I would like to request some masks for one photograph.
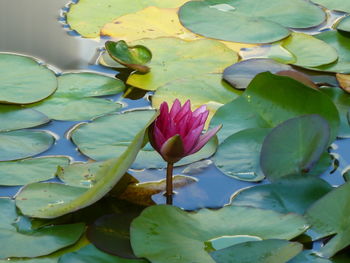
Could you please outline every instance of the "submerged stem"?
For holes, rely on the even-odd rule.
[[[173,163],[169,163],[168,161],[167,165],[167,169],[166,184],[166,204],[171,205],[173,204]]]

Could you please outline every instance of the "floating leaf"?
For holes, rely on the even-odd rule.
[[[59,77],[58,88],[55,94],[47,99],[35,104],[29,106],[39,111],[44,113],[52,119],[77,121],[82,120],[87,120],[92,118],[119,110],[121,105],[110,100],[95,98],[92,97],[102,96],[116,94],[122,92],[125,88],[124,83],[120,80],[94,73],[82,72],[84,73],[71,73],[65,74]]]
[[[69,12],[67,14],[67,21],[71,28],[76,31],[84,37],[98,37],[101,28],[106,24],[121,16],[136,12],[150,6],[156,6],[162,8],[175,8],[180,6],[189,0],[152,0],[148,1],[128,0],[102,0],[98,2],[94,0],[84,0],[79,2],[76,4],[71,4]]]
[[[132,46],[128,46],[126,42],[122,40],[118,41],[119,42],[108,41],[105,43],[105,47],[110,56],[116,61],[121,64],[125,66],[143,73],[146,73],[150,71],[150,67],[143,65],[148,63],[152,59],[152,54],[150,50],[146,47],[141,45]]]
[[[212,252],[211,255],[216,263],[226,263],[230,262],[249,263],[253,262],[266,263],[286,263],[295,256],[302,251],[302,245],[298,243],[294,242],[289,242],[285,240],[270,239],[268,240],[256,241],[252,241],[239,244],[220,250]]]
[[[46,123],[50,121],[48,117],[42,113],[31,109],[22,108],[22,107],[14,105],[0,105],[0,124],[1,122],[0,132],[7,131],[16,130],[25,128],[29,128],[41,125]]]
[[[149,110],[144,110],[142,111],[135,111],[122,114],[107,115],[96,119],[90,123],[84,123],[76,128],[72,133],[72,141],[78,146],[80,151],[95,160],[106,160],[111,158],[120,156],[129,146],[138,131],[144,127],[155,111]]]
[[[124,40],[128,42],[146,38],[171,37],[176,37],[188,40],[192,40],[200,38],[200,36],[196,35],[189,31],[180,24],[177,12],[179,10],[174,8],[170,9],[160,8],[153,6],[151,6],[137,12],[120,17],[112,22],[105,25],[101,30],[101,34],[109,36],[113,38]]]
[[[282,46],[292,53],[296,59],[292,64],[302,67],[315,67],[320,66],[331,63],[337,60],[338,56],[336,49],[329,45],[323,41],[309,35],[301,33],[292,33],[288,38],[282,41]]]
[[[316,90],[310,88],[288,77],[278,76],[268,73],[262,73],[256,77],[243,95],[254,110],[262,114],[265,120],[274,126],[286,120],[297,116],[309,114],[317,114],[327,120],[331,127],[331,143],[336,137],[339,125],[339,114],[335,106],[329,98],[324,94]],[[273,107],[274,111],[270,111]]]
[[[214,157],[214,162],[218,169],[227,175],[240,180],[249,181],[260,181],[264,179],[264,175],[260,167],[260,153],[263,141],[270,129],[260,129],[257,128],[253,129],[247,129],[234,134],[230,136],[223,141]]]
[[[107,51],[102,51],[97,62],[103,66],[111,68],[120,69],[126,69],[125,66],[124,66],[117,62],[113,59],[110,56]]]
[[[233,237],[241,235],[255,236],[264,239],[290,239],[304,232],[307,226],[303,218],[295,214],[280,214],[273,211],[259,209],[248,207],[242,207],[228,206],[216,211],[202,209],[195,213],[190,213],[173,206],[158,205],[147,208],[142,212],[140,216],[133,221],[131,227],[131,243],[135,254],[140,257],[144,257],[152,262],[165,263],[178,263],[180,258],[182,262],[215,262],[205,250],[205,242],[214,238],[225,236],[229,236]]]
[[[78,73],[66,73],[58,77],[58,88],[54,95],[56,97],[73,97],[82,98],[104,96],[117,94],[125,90],[125,85],[121,80],[103,75],[94,73],[86,72],[82,72]]]
[[[57,89],[57,82],[55,74],[45,66],[41,65],[36,61],[28,57],[18,55],[2,53],[4,54],[0,54],[0,103],[21,104],[28,104],[42,100],[51,95]]]
[[[39,154],[49,149],[53,144],[55,140],[52,135],[46,132],[42,131],[22,130],[14,131],[0,133],[0,161],[8,161],[21,159]]]
[[[104,162],[102,167],[98,171],[96,175],[97,180],[91,188],[74,187],[57,183],[36,183],[27,185],[16,197],[16,204],[23,214],[40,218],[55,218],[72,212],[88,206],[99,200],[113,188],[124,175],[127,170],[133,162],[137,154],[143,143],[145,130],[149,124],[148,122],[153,120],[153,114],[143,115],[144,126],[134,130],[136,136],[131,139],[131,143],[121,151],[119,158],[115,158]]]
[[[339,11],[347,12],[350,13],[350,4],[348,1],[338,0],[312,0],[312,2],[319,4],[327,8],[328,9]]]
[[[90,188],[94,186],[98,179],[97,174],[99,169],[103,168],[103,162],[94,162],[90,163],[74,163],[70,165],[61,166],[57,171],[57,177],[59,178],[67,185],[84,188]]]
[[[129,259],[125,259],[110,255],[103,252],[99,250],[92,245],[88,245],[79,250],[78,251],[69,253],[64,255],[59,259],[58,263],[97,263],[95,262],[102,263],[146,263],[148,262],[142,259],[141,260]]]
[[[338,54],[338,60],[328,65],[312,68],[311,69],[320,71],[331,72],[342,73],[346,74],[350,73],[350,38],[346,36],[346,35],[336,31],[326,31],[320,34],[313,36],[325,42],[329,45],[336,49]]]
[[[260,58],[261,59],[271,59],[280,63],[287,64],[291,64],[296,61],[295,57],[290,52],[280,45],[278,44],[267,44],[263,45],[257,45],[255,46],[242,49],[239,53],[243,60],[256,59]]]
[[[336,76],[337,81],[338,81],[341,88],[348,93],[350,93],[350,74],[343,74],[337,73]]]
[[[253,111],[249,103],[243,96],[241,96],[233,101],[224,105],[217,110],[210,123],[211,128],[217,125],[223,124],[223,127],[217,135],[221,144],[225,139],[231,135],[243,130],[251,128],[270,128],[270,125],[257,113]]]
[[[131,222],[135,218],[141,213],[141,209],[138,211],[134,211],[126,213],[111,214],[103,216],[96,220],[93,224],[88,227],[87,233],[88,239],[98,248],[103,251],[107,253],[125,258],[135,259],[137,258],[134,254],[131,247],[130,240],[130,235],[129,231]]]
[[[330,128],[326,120],[318,115],[305,115],[303,116],[290,119],[280,124],[272,130],[266,137],[262,145],[260,162],[262,171],[270,181],[274,181],[280,178],[291,175],[297,176],[309,173],[329,145],[330,132]]]
[[[280,71],[275,74],[281,76],[286,76],[296,80],[311,88],[318,90],[318,86],[313,82],[309,76],[303,73],[297,71],[291,70],[288,70],[284,71]]]
[[[304,250],[304,251],[292,259],[293,260],[288,261],[288,263],[326,263],[334,263],[337,261],[331,261],[327,259],[319,257],[313,253],[313,251]]]
[[[277,76],[267,72],[261,73],[255,77],[241,97],[219,108],[209,125],[213,127],[223,123],[223,127],[218,134],[219,140],[221,142],[230,135],[242,130],[250,128],[272,128],[284,121],[294,117],[309,114],[318,114],[328,121],[331,127],[331,142],[335,139],[338,132],[339,122],[339,114],[335,106],[328,96],[319,91],[310,88],[295,80],[288,77]]]
[[[270,59],[247,59],[249,60],[244,60],[232,65],[224,70],[223,79],[232,85],[237,89],[241,89],[243,90],[247,88],[249,84],[256,75],[260,73],[268,71],[272,73],[276,73],[280,71],[292,70],[292,67],[284,64],[282,64]]]
[[[129,185],[124,192],[118,195],[118,199],[126,200],[132,203],[145,206],[150,206],[155,204],[152,198],[153,195],[167,191],[166,190],[166,178],[157,182],[134,183]],[[195,178],[187,176],[179,175],[174,175],[173,178],[173,185],[174,189],[180,188],[198,181]]]
[[[340,116],[340,128],[339,130],[338,137],[345,138],[349,138],[350,136],[350,127],[349,122],[347,118],[347,114],[350,108],[350,95],[342,90],[336,87],[323,87],[322,86],[321,91],[330,96],[337,108],[339,112]]]
[[[36,104],[30,105],[35,109],[46,114],[51,118],[57,120],[73,121],[88,120],[93,118],[99,116],[118,111],[121,107],[121,104],[106,99],[94,98],[53,97]]]
[[[218,2],[211,0],[206,0],[202,1],[191,1],[183,5],[179,12],[180,21],[187,28],[196,33],[207,37],[237,42],[254,43],[268,43],[283,39],[291,32],[285,27],[298,28],[307,28],[316,26],[325,21],[325,15],[321,8],[307,2],[299,0],[295,1],[282,0],[265,0],[261,1],[247,0],[241,0],[235,1],[227,0]],[[255,30],[258,26],[259,30]]]
[[[192,109],[196,109],[202,105],[206,104],[210,112],[207,122],[209,122],[211,118],[218,108],[224,104],[229,102],[238,97],[242,93],[234,89],[228,84],[221,80],[221,74],[206,74],[200,76],[177,80],[168,83],[158,89],[152,97],[152,106],[158,109],[165,100],[168,104],[172,104],[175,99],[179,99],[182,104],[186,102],[190,98]]]
[[[313,177],[299,177],[288,177],[270,184],[255,186],[242,191],[232,197],[232,205],[239,206],[249,206],[269,210],[273,210],[284,214],[294,212],[292,213],[304,214],[307,208],[319,199],[332,190],[332,188],[328,183],[321,179]]]
[[[29,228],[24,231],[17,230],[14,224],[18,220],[18,215],[15,211],[15,202],[6,198],[0,198],[0,205],[2,211],[0,230],[0,239],[2,246],[0,253],[0,258],[17,257],[36,257],[49,254],[60,249],[73,244],[79,239],[83,232],[85,227],[84,224],[56,225],[58,226],[53,225],[42,227],[38,229],[32,229],[29,224]]]
[[[307,211],[306,216],[307,220],[312,224],[312,230],[317,234],[316,238],[327,237],[325,236],[336,235],[322,247],[318,253],[320,255],[328,258],[344,248],[350,245],[350,238],[349,233],[350,229],[347,223],[349,218],[349,209],[348,211],[350,196],[350,183],[348,182],[343,185],[333,190],[318,201]]]
[[[225,67],[237,62],[238,58],[237,54],[223,44],[217,41],[204,39],[188,42],[180,39],[172,38],[159,38],[157,39],[147,39],[134,42],[131,45],[141,45],[145,46],[151,50],[153,55],[151,61],[148,65],[152,70],[147,74],[134,73],[127,79],[127,84],[139,88],[147,90],[155,90],[164,85],[175,80],[199,76],[210,73],[221,73]]]
[[[98,118],[92,122],[83,124],[76,128],[72,134],[72,139],[82,153],[95,160],[101,161],[119,156],[128,146],[134,137],[136,132],[144,126],[150,115],[154,114],[154,111],[147,110],[145,111],[135,111],[122,114],[110,115]],[[150,145],[146,145],[139,153],[137,158],[132,166],[134,169],[153,168],[163,168],[167,165],[160,156]],[[211,155],[215,153],[217,145],[217,140],[214,138],[198,152],[183,159],[175,165],[182,165],[210,157]]]
[[[323,153],[318,161],[309,172],[308,175],[316,176],[320,176],[328,169],[333,165],[334,161],[333,159],[334,159],[328,152],[328,150]]]
[[[49,255],[33,258],[14,258],[3,260],[0,259],[0,262],[7,262],[28,263],[58,263],[59,258],[64,254],[78,250],[83,247],[89,244],[88,240],[86,239],[84,235],[83,235],[78,242],[75,243],[75,244],[65,248],[59,250]]]
[[[337,23],[336,28],[338,30],[346,32],[350,32],[350,16],[347,16],[343,18],[338,22],[340,23]],[[350,9],[350,4],[349,6],[349,11]]]
[[[25,159],[24,160],[8,162],[0,162],[0,185],[23,185],[34,182],[44,181],[50,179],[54,177],[58,166],[68,165],[70,161],[68,157],[60,156],[62,157],[45,157]]]

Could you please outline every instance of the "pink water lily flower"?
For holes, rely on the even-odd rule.
[[[166,162],[174,164],[184,157],[195,153],[201,149],[220,129],[222,125],[220,125],[210,130],[204,134],[202,134],[209,112],[204,104],[192,112],[190,100],[187,100],[183,107],[177,98],[173,104],[170,111],[167,102],[163,102],[160,107],[160,111],[159,115],[150,127],[149,132],[149,139],[152,146],[163,158]]]

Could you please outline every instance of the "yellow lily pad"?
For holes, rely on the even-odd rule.
[[[178,15],[178,8],[160,8],[152,6],[131,14],[126,15],[118,18],[112,22],[105,25],[101,31],[101,35],[107,36],[119,40],[124,40],[128,42],[134,41],[146,38],[150,38],[152,39],[162,37],[176,37],[188,41],[203,39],[203,37],[192,32],[185,28],[180,22]],[[219,41],[221,42],[231,49],[237,52],[242,48],[248,48],[256,46],[252,44],[239,43],[227,41]]]
[[[127,14],[134,13],[147,7],[152,6],[156,6],[162,8],[174,8],[179,7],[189,0],[150,0],[146,1],[132,0],[81,0],[76,4],[71,4],[69,12],[67,14],[67,21],[71,28],[76,31],[84,37],[95,38],[99,36],[100,30],[103,26],[117,18]]]

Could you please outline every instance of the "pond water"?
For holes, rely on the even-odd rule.
[[[58,73],[62,72],[82,70],[96,71],[113,76],[116,72],[95,64],[105,40],[84,39],[70,31],[64,21],[62,14],[66,8],[67,0],[1,0],[0,5],[0,35],[0,52],[11,52],[29,55],[55,66],[54,70]],[[195,165],[176,168],[174,174],[186,174],[194,177],[199,181],[176,190],[176,194],[174,198],[174,205],[190,210],[206,207],[215,208],[221,207],[229,202],[231,195],[240,189],[255,185],[256,183],[242,182],[224,175],[210,161],[206,160]],[[49,150],[39,156],[52,155],[69,155],[76,161],[84,161],[88,159],[78,152],[75,146],[67,137],[67,131],[80,122],[71,122],[53,121],[48,124],[38,128],[51,131],[57,138],[56,144]],[[331,151],[339,164],[335,172],[333,166],[321,176],[333,185],[338,185],[343,183],[342,173],[348,166],[350,162],[350,139],[342,139],[333,143]],[[130,170],[130,173],[142,182],[149,181],[156,181],[164,178],[165,170],[151,169],[153,170]],[[118,95],[107,97],[117,101],[121,101],[124,106],[123,110],[150,107],[148,95],[139,100],[132,100],[123,98]],[[0,196],[12,196],[16,194],[20,187],[0,187]],[[165,199],[162,194],[153,196],[153,200],[157,203],[165,203]],[[266,183],[266,180],[260,183]]]

